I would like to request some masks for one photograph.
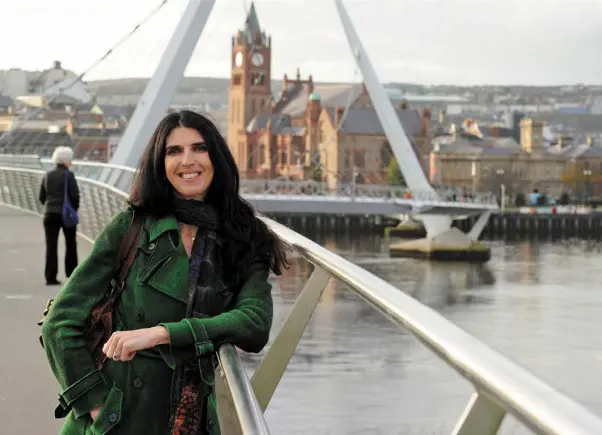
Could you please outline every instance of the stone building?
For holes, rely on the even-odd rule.
[[[582,197],[600,195],[600,177],[602,177],[602,148],[597,146],[590,137],[585,144],[574,144],[568,137],[560,138],[552,146],[545,146],[543,134],[544,122],[532,119],[523,119],[520,124],[520,144],[510,137],[485,136],[481,137],[453,130],[451,134],[438,137],[433,140],[433,150],[430,156],[430,180],[432,184],[458,187],[468,191],[489,192],[499,192],[501,185],[505,186],[506,194],[512,198],[519,193],[527,193],[535,189],[553,198],[557,198],[564,192]]]
[[[271,178],[283,176],[295,179],[321,179],[332,185],[338,182],[385,183],[387,170],[392,154],[381,124],[363,84],[323,85],[316,84],[312,76],[302,78],[299,69],[294,79],[284,75],[279,96],[272,97],[271,68],[271,38],[260,28],[256,10],[252,3],[244,28],[232,38],[232,66],[229,105],[227,140],[239,167],[243,178]],[[424,170],[428,170],[431,139],[430,113],[427,109],[422,114],[415,110],[399,107],[396,111],[419,158]]]

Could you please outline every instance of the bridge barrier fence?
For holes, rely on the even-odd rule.
[[[452,434],[473,435],[491,435],[497,433],[506,415],[510,414],[536,433],[575,435],[602,435],[602,419],[537,377],[532,373],[464,331],[431,309],[385,281],[284,226],[266,218],[262,218],[285,244],[313,265],[314,269],[287,318],[270,345],[254,374],[249,380],[233,345],[224,345],[218,350],[219,370],[216,385],[223,434],[268,434],[269,430],[263,415],[292,357],[316,306],[329,280],[338,280],[393,322],[408,331],[474,387],[474,392],[453,430]],[[123,208],[126,193],[99,181],[78,177],[81,193],[79,234],[92,242],[112,216]],[[24,168],[0,167],[0,204],[38,215],[42,214],[42,207],[38,200],[38,191],[44,171]]]
[[[446,189],[438,188],[435,194],[431,191],[420,191],[401,186],[370,184],[342,183],[331,184],[312,180],[293,180],[281,177],[273,179],[241,179],[241,195],[274,195],[295,197],[302,196],[334,196],[344,198],[376,198],[384,200],[407,199],[440,204],[449,202],[479,205],[497,205],[497,197],[491,193],[468,193],[455,189],[450,188]],[[125,166],[77,160],[72,163],[71,169],[76,175],[95,180],[111,185],[125,192],[129,192],[135,173],[135,169]],[[5,155],[0,154],[0,166],[21,167],[36,169],[50,169],[53,165],[49,158],[41,158],[37,156]]]

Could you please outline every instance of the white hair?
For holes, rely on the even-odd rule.
[[[62,164],[71,163],[73,159],[73,155],[74,155],[73,151],[70,147],[64,146],[59,146],[54,150],[51,161],[55,164]]]

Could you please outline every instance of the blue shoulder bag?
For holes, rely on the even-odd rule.
[[[79,217],[77,211],[73,207],[69,199],[68,192],[68,184],[69,170],[65,171],[64,190],[64,202],[62,212],[63,225],[67,228],[74,228],[79,222]]]

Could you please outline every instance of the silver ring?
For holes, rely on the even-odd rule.
[[[118,360],[120,356],[120,354],[116,353],[118,354],[114,354],[113,357],[114,360]]]

